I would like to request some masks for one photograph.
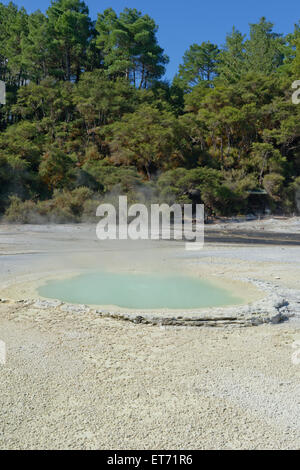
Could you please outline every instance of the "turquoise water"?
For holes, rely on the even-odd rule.
[[[132,273],[97,272],[80,275],[70,279],[51,281],[39,288],[39,294],[44,297],[58,299],[65,302],[84,304],[105,305],[113,305],[124,308],[137,309],[158,309],[162,308],[177,309],[191,309],[195,308],[223,306],[242,303],[241,299],[236,297],[230,292],[217,286],[210,282],[188,276]]]

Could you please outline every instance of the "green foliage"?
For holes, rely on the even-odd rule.
[[[165,72],[165,66],[168,62],[168,57],[163,53],[163,49],[158,45],[156,35],[158,29],[153,19],[134,9],[125,8],[118,17],[112,8],[105,10],[103,14],[99,14],[96,26],[98,34],[96,42],[103,55],[103,63],[108,75],[115,78],[119,76],[125,77],[138,88],[146,88],[149,83],[155,79],[159,79]]]
[[[56,188],[62,188],[70,186],[70,180],[72,177],[73,162],[71,158],[65,154],[60,150],[56,148],[52,148],[51,150],[47,152],[43,155],[42,160],[39,167],[39,174],[42,181],[47,185],[50,190],[54,190]]]
[[[111,158],[114,163],[118,164],[133,165],[150,179],[157,170],[167,168],[175,164],[182,159],[180,151],[176,145],[177,135],[177,122],[175,117],[170,113],[165,111],[161,112],[157,109],[148,105],[141,105],[135,113],[125,115],[121,121],[114,123],[111,127]]]
[[[219,50],[217,45],[212,44],[209,42],[204,42],[200,45],[196,44],[192,44],[189,49],[185,53],[183,57],[183,64],[180,65],[178,75],[174,78],[174,83],[182,87],[187,91],[193,86],[201,82],[205,81],[208,86],[216,73]]]
[[[226,36],[226,41],[225,45],[223,49],[220,53],[218,59],[217,69],[221,80],[223,80],[228,83],[235,83],[239,81],[241,77],[243,71],[245,58],[245,42],[244,44],[245,36],[241,32],[237,30],[233,27],[232,32]]]
[[[94,128],[101,125],[110,123],[121,118],[124,113],[133,111],[136,99],[134,90],[126,80],[119,78],[114,81],[110,80],[104,75],[102,71],[96,70],[84,74],[75,88],[74,93],[74,102],[80,114],[83,118],[87,129]]]
[[[167,171],[158,179],[158,187],[160,191],[160,198],[170,204],[175,202],[190,203],[191,199],[190,197],[195,191],[198,196],[198,202],[205,204],[207,211],[213,214],[218,214],[229,215],[239,210],[243,205],[243,196],[241,192],[231,187],[226,181],[222,172],[214,169],[204,167],[188,170],[181,168]]]
[[[33,201],[29,200],[23,202],[20,198],[14,195],[10,197],[10,203],[9,207],[6,211],[5,216],[5,221],[12,223],[20,223],[18,224],[30,223],[35,220],[36,209],[36,205]]]
[[[92,193],[88,188],[80,187],[72,191],[55,191],[53,197],[50,201],[41,201],[35,202],[30,200],[22,201],[18,196],[10,196],[10,204],[5,214],[5,221],[12,223],[34,224],[45,223],[62,223],[79,222],[83,220],[87,220],[91,214],[90,207],[94,201],[96,208],[100,202],[92,199]]]
[[[262,17],[257,24],[251,24],[249,37],[233,28],[222,47],[206,42],[191,45],[184,55],[182,63],[172,85],[162,79],[168,59],[157,40],[158,27],[153,19],[135,9],[126,8],[118,15],[112,8],[98,14],[97,22],[91,22],[87,5],[82,0],[53,0],[45,15],[40,10],[30,14],[12,3],[0,5],[0,79],[7,83],[7,104],[0,107],[0,214],[5,212],[8,221],[82,221],[92,217],[100,200],[115,200],[119,194],[127,194],[130,201],[190,202],[196,194],[210,213],[227,215],[256,209],[251,206],[251,194],[265,194],[273,211],[289,212],[300,211],[300,107],[291,103],[291,83],[300,78],[300,23],[296,24],[293,32],[285,36],[274,33],[272,24]]]
[[[283,194],[284,178],[283,176],[277,173],[270,173],[264,176],[263,183],[264,188],[274,201],[280,201],[282,197]]]
[[[47,11],[49,30],[51,37],[50,47],[52,48],[52,52],[56,57],[56,63],[62,64],[62,69],[55,64],[53,71],[55,75],[60,76],[66,80],[70,80],[72,76],[78,80],[81,72],[81,68],[86,62],[86,54],[88,46],[88,41],[92,34],[92,24],[88,15],[89,11],[87,6],[84,1],[76,0],[53,0]]]
[[[283,63],[283,42],[280,34],[273,33],[273,24],[267,21],[263,16],[257,24],[250,24],[250,39],[245,42],[245,67],[247,71],[252,70],[256,70],[263,74],[268,74],[272,72]]]
[[[126,194],[133,192],[144,186],[143,180],[137,171],[135,167],[126,166],[118,167],[115,166],[107,160],[100,160],[96,161],[88,161],[83,166],[84,171],[91,175],[98,184],[103,194],[115,193]]]

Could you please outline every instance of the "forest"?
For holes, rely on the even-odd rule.
[[[79,0],[53,0],[45,14],[38,10],[30,14],[12,3],[0,5],[0,80],[6,83],[6,104],[0,107],[0,215],[4,221],[24,223],[57,222],[83,222],[93,219],[99,201],[112,201],[120,194],[127,195],[131,202],[189,203],[196,200],[205,204],[207,212],[214,216],[230,216],[254,213],[293,214],[297,212],[297,198],[300,192],[300,106],[292,103],[292,83],[300,78],[300,21],[288,35],[275,33],[273,24],[263,17],[257,23],[249,25],[249,31],[241,32],[234,28],[227,34],[222,45],[205,42],[190,45],[172,82],[163,79],[169,58],[159,44],[157,37],[158,26],[150,16],[135,9],[125,9],[119,15],[111,8],[99,13],[95,22],[90,18],[87,3]]]

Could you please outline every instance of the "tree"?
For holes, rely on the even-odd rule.
[[[231,34],[226,35],[226,42],[219,55],[217,68],[220,79],[224,80],[230,83],[235,83],[239,80],[244,69],[245,57],[245,42],[244,44],[245,36],[241,32],[233,28]]]
[[[6,6],[0,3],[0,79],[5,81],[8,86],[17,87],[24,85],[27,77],[24,65],[22,51],[22,43],[23,39],[27,34],[28,30],[27,20],[28,22],[28,16],[24,8],[19,9],[12,3],[10,3]]]
[[[157,26],[154,21],[148,15],[144,15],[135,9],[125,8],[119,16],[111,8],[98,15],[98,19],[96,25],[96,29],[98,33],[97,44],[103,54],[103,63],[109,77],[115,77],[119,76],[124,77],[139,88],[146,88],[153,80],[158,79],[165,73],[165,66],[168,62],[168,57],[164,55],[163,50],[158,44],[156,35],[157,31]]]
[[[264,74],[268,74],[272,72],[283,63],[283,41],[280,34],[273,33],[273,24],[267,21],[263,16],[257,24],[250,24],[250,39],[245,42],[245,67],[247,71],[258,71]]]
[[[23,38],[22,47],[23,61],[30,79],[38,83],[52,73],[55,66],[53,59],[53,45],[51,48],[52,38],[50,30],[48,18],[38,10],[30,15],[28,18],[28,34]]]
[[[217,63],[219,50],[217,45],[212,44],[209,42],[204,42],[200,45],[196,44],[191,45],[189,49],[185,53],[183,57],[183,64],[179,66],[179,71],[177,76],[175,79],[175,83],[181,83],[184,89],[188,90],[193,86],[204,81],[209,84],[216,74],[217,70]]]
[[[252,166],[255,167],[255,171],[257,171],[259,179],[258,180],[260,186],[264,185],[263,184],[264,178],[267,173],[279,173],[281,172],[286,159],[281,155],[279,151],[272,146],[271,144],[267,143],[254,143],[252,147],[251,157],[251,161],[248,163]]]
[[[74,90],[74,102],[80,114],[83,116],[87,131],[98,126],[104,125],[121,118],[123,114],[134,110],[136,100],[135,91],[125,79],[119,78],[114,81],[108,79],[103,72],[99,70],[85,73],[79,81]]]
[[[60,149],[53,147],[43,155],[42,160],[39,167],[39,174],[42,180],[48,187],[52,191],[55,189],[65,187],[69,185],[72,178],[72,174],[73,162],[71,158],[65,154]]]
[[[50,7],[48,8],[47,13],[49,20],[49,29],[52,40],[50,44],[52,57],[55,57],[55,75],[69,81],[72,79],[78,80],[81,73],[84,69],[86,64],[86,56],[89,40],[92,34],[91,30],[92,24],[89,15],[89,11],[87,5],[82,0],[53,0]]]
[[[160,168],[165,168],[172,164],[172,160],[177,161],[181,156],[177,154],[174,143],[176,139],[176,119],[171,113],[165,112],[161,112],[152,106],[146,105],[141,105],[134,114],[125,115],[120,122],[117,122],[111,126],[111,140],[112,161],[118,164],[134,165],[150,179],[155,172]]]
[[[300,69],[300,22],[299,20],[298,24],[295,24],[294,29],[294,33],[287,36],[287,40],[289,41],[290,47],[290,56],[288,57],[288,61],[295,79],[299,79]]]
[[[272,24],[263,17],[257,24],[250,24],[250,38],[233,28],[220,51],[217,46],[208,42],[192,45],[186,52],[178,74],[172,84],[162,79],[167,59],[157,40],[157,26],[153,19],[135,9],[125,9],[120,15],[111,9],[101,12],[96,23],[90,20],[87,6],[82,0],[54,0],[45,15],[39,11],[30,14],[11,3],[4,5],[0,2],[0,79],[6,82],[6,106],[0,105],[0,212],[11,206],[9,216],[28,214],[21,220],[31,220],[32,212],[36,210],[39,216],[55,216],[55,220],[79,220],[84,214],[93,213],[97,201],[112,192],[117,199],[119,193],[128,194],[131,200],[138,200],[140,187],[165,201],[190,202],[189,191],[196,191],[211,213],[231,214],[246,210],[255,210],[249,198],[249,190],[265,189],[272,208],[288,211],[295,210],[295,197],[299,192],[300,170],[300,107],[293,105],[291,84],[300,75],[300,24],[295,25],[294,32],[285,36],[274,33]],[[74,193],[75,188],[87,187]]]

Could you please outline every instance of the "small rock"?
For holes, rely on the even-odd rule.
[[[272,317],[271,319],[271,323],[273,324],[277,324],[281,322],[282,320],[282,316],[279,312],[278,314]]]

